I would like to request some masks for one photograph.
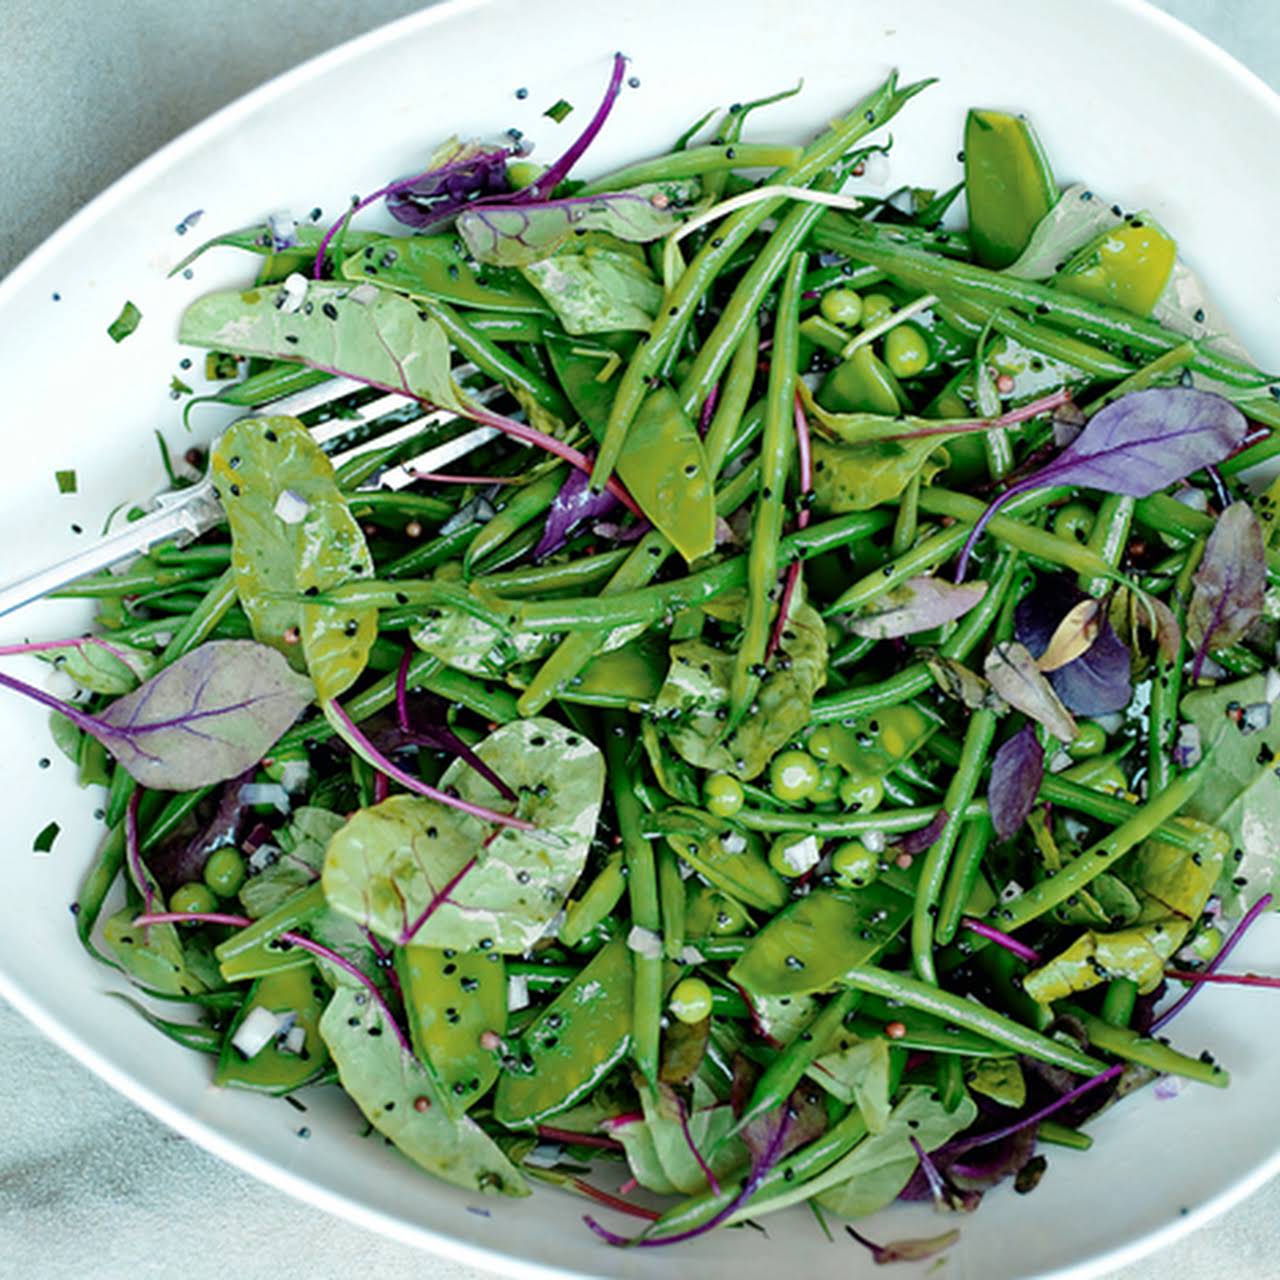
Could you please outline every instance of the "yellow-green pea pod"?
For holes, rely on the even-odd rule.
[[[214,1081],[217,1086],[247,1089],[272,1094],[286,1094],[300,1087],[323,1071],[329,1060],[329,1053],[317,1027],[329,996],[329,989],[312,962],[303,966],[265,976],[256,981],[223,1042]],[[278,1038],[271,1040],[250,1059],[233,1046],[234,1034],[255,1008],[263,1008],[274,1014],[294,1017],[293,1026],[301,1029],[302,1041],[295,1052],[285,1047]]]
[[[522,1035],[523,1055],[500,1079],[495,1096],[494,1115],[501,1124],[513,1128],[529,1127],[586,1097],[627,1053],[631,1038],[633,998],[633,965],[626,939],[620,937],[604,946]]]
[[[860,347],[828,373],[818,394],[818,402],[830,412],[866,412],[890,415],[896,415],[910,404],[893,373],[876,355],[869,343]]]
[[[560,696],[569,701],[577,700],[597,705],[607,698],[623,702],[629,707],[650,705],[659,694],[665,679],[668,658],[665,647],[654,643],[653,638],[646,636],[594,657]]]
[[[496,951],[459,951],[411,945],[395,949],[395,967],[400,980],[411,1040],[418,1056],[434,1074],[449,1107],[459,1115],[486,1093],[499,1075],[499,1052],[482,1042],[490,1032],[500,1037],[505,1033],[507,1013],[507,985],[504,960]]]
[[[862,318],[864,307],[864,300],[856,291],[844,288],[834,288],[824,292],[820,301],[820,310],[823,317],[831,323],[847,328],[855,327]]]
[[[1074,256],[1052,282],[1060,289],[1089,300],[1109,304],[1139,315],[1149,315],[1167,285],[1177,259],[1177,243],[1145,214],[1132,221],[1101,233]]]
[[[1119,763],[1126,752],[1123,749],[1089,758],[1064,770],[1057,776],[1067,781],[1109,794],[1124,795],[1130,791],[1128,781]]]
[[[224,980],[230,983],[307,965],[310,961],[307,951],[295,947],[282,947],[277,941],[280,934],[307,924],[328,907],[322,886],[317,882],[313,886],[300,890],[275,909],[217,946],[214,953]]]
[[[711,835],[700,838],[689,834],[667,836],[669,846],[686,862],[709,882],[747,907],[769,912],[776,912],[787,902],[789,894],[785,884],[772,868],[764,853],[760,836],[756,833],[731,830],[719,835]]]
[[[908,323],[903,323],[888,332],[884,340],[884,361],[891,373],[898,378],[908,378],[916,376],[924,371],[930,360],[929,347],[919,329]]]
[[[974,108],[968,112],[964,134],[965,192],[968,210],[970,240],[977,260],[983,265],[997,270],[1012,264],[1024,250],[1035,228],[1057,200],[1058,192],[1047,157],[1028,119],[1002,112]]]
[[[559,938],[566,946],[575,947],[610,914],[626,890],[626,878],[622,853],[614,853],[578,898],[567,907],[564,923],[559,932]]]
[[[913,707],[897,706],[870,713],[857,720],[852,726],[831,725],[831,749],[828,757],[852,775],[863,778],[882,778],[921,748],[936,730],[936,725]]]

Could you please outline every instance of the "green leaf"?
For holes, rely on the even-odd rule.
[[[343,262],[342,275],[350,281],[374,281],[379,287],[398,291],[414,298],[442,301],[456,306],[519,314],[548,315],[549,307],[514,269],[490,266],[478,267],[469,254],[463,252],[455,234],[384,238],[372,242]]]
[[[947,1112],[929,1087],[909,1086],[889,1116],[882,1133],[868,1136],[820,1178],[826,1187],[817,1197],[819,1205],[847,1218],[863,1217],[891,1203],[907,1184],[919,1161],[910,1142],[914,1138],[925,1151],[932,1151],[972,1124],[977,1114],[976,1106],[967,1095],[953,1112]]]
[[[814,696],[827,680],[827,641],[824,620],[809,605],[794,606],[783,633],[782,649],[791,662],[783,669],[774,669],[762,684],[754,708],[728,737],[721,741],[723,722],[717,712],[729,705],[729,692],[734,656],[698,640],[671,645],[671,663],[665,684],[654,705],[655,722],[684,760],[704,769],[733,772],[745,780],[757,777],[767,766],[771,757],[807,725]]]
[[[281,856],[268,867],[245,881],[239,892],[239,899],[246,913],[256,920],[274,911],[300,890],[309,887],[319,879],[328,841],[346,820],[326,809],[304,806],[293,811],[288,824],[273,835],[282,850]]]
[[[1204,760],[1205,776],[1183,813],[1222,828],[1230,841],[1230,852],[1216,889],[1229,916],[1238,916],[1267,891],[1280,895],[1280,863],[1273,834],[1280,826],[1280,717],[1267,702],[1267,682],[1263,674],[1226,684],[1191,692],[1182,700],[1181,714],[1198,729]],[[1251,720],[1242,714],[1246,708],[1268,707],[1265,727],[1250,732]]]
[[[693,1195],[707,1189],[708,1181],[689,1144],[702,1155],[718,1178],[725,1178],[748,1163],[748,1152],[739,1138],[725,1140],[735,1124],[734,1110],[726,1103],[721,1103],[701,1080],[696,1080],[687,1113],[688,1137],[684,1133],[680,1120],[680,1101],[672,1086],[660,1084],[655,1089],[643,1084],[639,1091],[646,1126],[649,1130],[657,1159],[671,1186],[679,1193]]]
[[[176,927],[170,924],[139,926],[134,923],[136,908],[127,907],[108,918],[104,925],[104,937],[121,967],[130,978],[146,989],[179,996],[190,995],[204,990],[205,986],[187,967]]]
[[[911,897],[875,883],[855,891],[821,887],[792,903],[772,918],[752,940],[729,972],[730,979],[754,995],[796,995],[830,990],[850,965],[871,963],[893,940],[912,913]]]
[[[410,635],[414,645],[455,669],[492,678],[501,677],[513,666],[540,658],[556,646],[557,637],[550,634],[504,629],[472,612],[446,604],[438,604],[425,611],[424,620],[411,629]]]
[[[1003,1058],[980,1058],[966,1067],[965,1079],[969,1089],[1007,1107],[1018,1109],[1025,1105],[1027,1092],[1025,1079],[1020,1064],[1015,1057]]]
[[[377,609],[305,604],[299,597],[328,590],[372,572],[372,561],[362,532],[336,482],[332,465],[304,426],[294,418],[277,416],[237,421],[220,438],[210,457],[210,469],[225,506],[231,528],[237,593],[257,639],[284,654],[296,668],[305,664],[322,702],[344,692],[361,675],[377,632]]]
[[[337,1067],[340,1082],[369,1122],[405,1155],[428,1172],[466,1190],[521,1196],[529,1193],[524,1178],[487,1134],[472,1120],[452,1114],[427,1070],[401,1046],[380,1005],[361,992],[343,987],[335,992],[320,1022],[320,1030]]]
[[[575,239],[560,252],[522,267],[522,273],[552,308],[568,333],[577,335],[635,329],[648,330],[662,302],[663,292],[640,252],[632,252],[622,242],[595,232]]]
[[[114,696],[128,693],[155,673],[159,665],[159,659],[152,653],[112,640],[109,648],[104,645],[88,642],[61,652],[53,664],[83,688],[93,692]]]
[[[508,267],[525,267],[558,252],[575,238],[594,232],[607,233],[621,241],[641,243],[659,240],[678,228],[701,192],[697,179],[645,184],[625,191],[539,203],[479,206],[464,209],[457,218],[456,227],[475,258],[482,263]]]
[[[888,1040],[881,1036],[865,1039],[851,1036],[848,1045],[816,1059],[807,1071],[808,1076],[842,1102],[856,1104],[870,1133],[879,1134],[887,1128],[890,1115],[890,1085],[891,1063]]]
[[[709,883],[748,907],[771,913],[783,907],[789,899],[789,891],[782,879],[771,867],[765,855],[762,838],[755,832],[715,831],[716,820],[697,811],[681,810],[676,820],[681,830],[667,836],[668,844],[682,859]]]
[[[943,447],[949,437],[935,436],[903,440],[883,440],[857,444],[846,444],[824,440],[815,436],[812,442],[814,481],[814,509],[821,514],[838,514],[866,510],[898,498],[918,475],[926,483],[948,464]]]
[[[445,1093],[446,1103],[460,1114],[480,1099],[499,1077],[498,1053],[481,1045],[481,1037],[488,1032],[504,1035],[507,1017],[507,982],[503,958],[495,952],[463,952],[413,945],[397,949],[395,962],[403,993],[411,1040],[419,1057],[429,1064]]]
[[[476,753],[520,796],[519,813],[536,827],[531,832],[505,828],[494,837],[486,825],[458,810],[418,796],[396,796],[358,813],[330,840],[323,872],[324,891],[332,907],[397,944],[412,938],[418,945],[519,954],[534,943],[560,909],[583,869],[603,797],[604,759],[592,742],[552,721],[536,718],[502,725],[476,746]],[[496,790],[462,760],[453,761],[439,785],[474,803],[489,806],[503,803]],[[445,902],[440,896],[456,877]]]
[[[60,824],[56,821],[50,821],[40,830],[34,838],[32,846],[33,853],[40,854],[47,854],[51,852],[54,844],[61,830]]]

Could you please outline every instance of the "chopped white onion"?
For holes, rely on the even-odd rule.
[[[241,1022],[232,1038],[231,1045],[247,1059],[253,1058],[280,1033],[283,1022],[282,1018],[263,1006],[255,1006]]]
[[[281,287],[278,304],[278,310],[285,314],[293,314],[301,309],[306,299],[308,288],[308,281],[300,273],[294,272],[285,279]]]
[[[1280,672],[1275,668],[1269,668],[1266,673],[1264,691],[1265,700],[1269,703],[1273,703],[1280,699]]]
[[[679,956],[680,962],[684,964],[695,965],[703,963],[706,959],[696,946],[686,945],[681,951]]]
[[[280,848],[270,843],[262,843],[249,856],[247,860],[247,867],[250,875],[259,874],[277,862],[282,854]]]
[[[292,809],[288,793],[281,783],[249,783],[241,786],[239,793],[240,802],[245,806],[271,805],[284,815],[288,815]]]
[[[869,185],[879,188],[886,186],[890,178],[891,166],[888,157],[881,151],[875,151],[863,161],[863,178]]]
[[[512,974],[508,976],[507,997],[508,1012],[514,1012],[528,1007],[529,1002],[528,976],[523,974]]]
[[[861,842],[867,851],[876,854],[884,852],[886,845],[886,836],[882,830],[872,830],[864,833],[861,838]]]
[[[1005,885],[1000,894],[1000,903],[1006,904],[1014,900],[1022,895],[1024,891],[1023,887],[1016,881],[1011,879]]]
[[[311,770],[309,762],[305,760],[287,760],[280,767],[280,783],[290,795],[305,788],[310,780]]]
[[[523,1163],[535,1168],[551,1168],[558,1164],[563,1154],[563,1148],[560,1143],[552,1142],[539,1142],[530,1152],[523,1157]]]
[[[274,507],[274,513],[284,524],[293,525],[300,523],[309,512],[310,504],[293,490],[287,489],[282,491],[278,497]]]
[[[306,1032],[304,1027],[299,1024],[294,1024],[284,1035],[280,1047],[282,1051],[301,1056],[306,1046]]]
[[[658,933],[638,925],[634,925],[627,936],[627,945],[630,950],[649,959],[656,959],[662,955],[662,938]]]
[[[720,837],[720,846],[724,852],[733,855],[739,854],[745,851],[749,845],[746,838],[742,833],[734,831]]]
[[[801,876],[817,865],[821,855],[817,839],[813,834],[787,845],[782,854],[782,859],[796,876]]]

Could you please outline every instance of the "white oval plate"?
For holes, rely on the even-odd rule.
[[[181,452],[188,446],[167,388],[174,372],[199,389],[199,368],[182,372],[173,334],[183,306],[201,291],[250,278],[251,266],[226,249],[199,261],[191,281],[165,273],[202,236],[255,222],[277,209],[341,211],[350,195],[419,169],[439,139],[523,128],[544,158],[561,148],[598,102],[614,48],[627,52],[641,88],[626,91],[583,173],[662,149],[707,108],[783,88],[804,77],[804,93],[752,120],[753,136],[804,138],[897,66],[906,78],[941,78],[894,122],[894,177],[940,187],[955,181],[964,109],[975,104],[1024,110],[1033,117],[1064,182],[1081,178],[1131,209],[1148,208],[1175,233],[1249,346],[1280,361],[1280,322],[1269,158],[1280,152],[1280,106],[1272,92],[1213,47],[1151,9],[1130,1],[917,0],[907,8],[874,0],[657,0],[642,4],[458,2],[401,21],[317,59],[229,107],[140,166],[67,224],[0,286],[0,383],[6,387],[9,447],[0,483],[0,538],[6,578],[76,549],[117,504],[163,487],[155,427]],[[117,984],[78,949],[67,912],[101,832],[92,815],[100,797],[80,791],[49,745],[43,712],[8,697],[0,726],[0,784],[8,838],[0,903],[0,993],[116,1088],[187,1136],[281,1189],[399,1239],[513,1275],[670,1276],[695,1265],[704,1280],[774,1279],[781,1267],[818,1277],[870,1275],[871,1261],[842,1236],[829,1245],[803,1210],[769,1220],[768,1240],[750,1231],[722,1232],[680,1250],[612,1251],[581,1226],[582,1202],[545,1189],[524,1201],[481,1199],[432,1182],[379,1142],[359,1139],[360,1119],[339,1096],[312,1099],[310,1142],[299,1142],[295,1114],[281,1102],[211,1088],[206,1060],[170,1045],[102,991]],[[1247,990],[1206,992],[1174,1027],[1175,1042],[1194,1053],[1209,1046],[1235,1075],[1229,1093],[1193,1087],[1166,1103],[1147,1093],[1091,1125],[1097,1145],[1087,1154],[1049,1149],[1050,1172],[1028,1199],[1001,1188],[963,1227],[945,1274],[990,1280],[1036,1274],[1091,1275],[1157,1247],[1243,1196],[1280,1166],[1280,1092],[1273,1086],[1280,1031]],[[46,604],[2,623],[0,640],[74,634],[88,611],[67,602]],[[919,1207],[894,1209],[865,1225],[875,1239],[935,1233],[952,1224]],[[142,310],[141,328],[119,347],[104,332],[127,297]],[[1271,920],[1253,938],[1240,963],[1265,963],[1280,933]],[[54,816],[63,827],[51,856],[31,855],[32,837]],[[562,95],[578,108],[561,127],[540,114]],[[80,492],[60,497],[52,473],[76,467]],[[202,207],[200,228],[180,239],[174,225]],[[222,423],[209,411],[195,419],[203,440]],[[38,681],[46,670],[25,659],[8,667]]]

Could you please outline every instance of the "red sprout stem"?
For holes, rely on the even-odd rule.
[[[711,388],[709,393],[700,410],[698,429],[700,435],[705,437],[707,431],[714,416],[719,394],[719,383],[714,383]]]
[[[1029,946],[995,927],[978,920],[966,918],[961,922],[966,929],[1002,947],[1029,964],[1038,965],[1042,962],[1039,953]]]
[[[1230,955],[1250,928],[1272,904],[1273,895],[1269,892],[1262,895],[1245,914],[1237,924],[1212,960],[1201,970],[1190,975],[1189,979],[1193,984],[1177,1001],[1155,1018],[1150,1029],[1153,1034],[1162,1028],[1188,1004],[1205,983],[1213,980],[1213,976]]]
[[[373,780],[373,800],[374,804],[380,804],[390,796],[390,781],[386,774],[376,771]]]
[[[947,1208],[951,1198],[946,1184],[938,1168],[923,1147],[915,1137],[911,1136],[909,1140],[927,1182],[936,1206],[940,1208]]]
[[[182,912],[167,911],[140,914],[135,918],[134,923],[144,926],[167,923],[179,924],[184,923],[196,923],[219,924],[242,928],[250,926],[253,922],[249,917],[233,913],[217,912]]]
[[[948,1143],[940,1150],[949,1155],[958,1154],[1005,1139],[1025,1128],[1038,1123],[1074,1101],[1087,1092],[1118,1077],[1124,1069],[1121,1064],[1116,1064],[1089,1079],[1031,1115],[1001,1129]]]
[[[378,751],[336,700],[330,699],[327,704],[352,740],[358,745],[375,767],[411,791],[484,821],[521,830],[534,830],[534,824],[515,815],[499,813],[434,788],[400,768]]]
[[[578,1133],[550,1126],[538,1125],[536,1131],[539,1138],[553,1142],[620,1152],[624,1150],[623,1144],[612,1138],[603,1135]]]
[[[407,732],[411,731],[409,720],[407,697],[407,689],[408,675],[413,654],[413,646],[405,645],[397,671],[395,687],[395,702],[398,725],[401,730]]]
[[[380,966],[387,977],[388,983],[398,999],[403,1003],[403,992],[397,971],[394,967],[392,951],[384,946],[374,933],[366,927],[361,926],[361,931],[367,943],[377,958]]]
[[[1280,989],[1280,977],[1260,975],[1252,972],[1239,974],[1209,973],[1191,970],[1167,969],[1163,975],[1168,979],[1189,982]]]
[[[457,871],[433,897],[421,914],[411,925],[407,925],[398,941],[398,945],[408,945],[435,912],[448,901],[449,896],[461,881],[476,865],[477,859],[473,856]]]
[[[595,1187],[579,1178],[571,1177],[568,1182],[579,1192],[619,1212],[651,1222],[657,1221],[661,1215],[656,1211],[625,1201],[619,1197]],[[631,1243],[628,1239],[599,1226],[588,1214],[584,1219],[611,1244],[624,1245]]]
[[[5,645],[0,645],[0,656],[14,656],[29,653],[37,653],[68,648],[81,648],[86,645],[92,645],[102,648],[127,665],[127,656],[108,642],[98,637],[88,636],[84,637]]]
[[[505,486],[521,482],[524,477],[506,476],[462,475],[447,473],[420,472],[410,466],[406,471],[417,480],[446,484],[489,485]]]

